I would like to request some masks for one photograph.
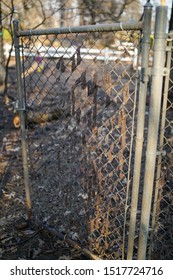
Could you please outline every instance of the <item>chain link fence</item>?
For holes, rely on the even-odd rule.
[[[61,34],[47,34],[32,36],[21,36],[21,48],[23,60],[22,64],[23,92],[22,102],[25,109],[25,122],[27,137],[28,166],[30,175],[32,204],[34,214],[44,222],[56,227],[59,231],[100,257],[108,259],[122,259],[128,250],[125,242],[126,236],[126,227],[129,221],[128,206],[131,169],[134,137],[137,81],[134,66],[137,54],[134,49],[138,47],[141,36],[140,30],[114,31],[103,31]]]
[[[136,259],[155,258],[168,259],[172,258],[171,236],[172,232],[172,139],[173,130],[172,123],[172,79],[169,73],[172,51],[172,36],[168,41],[166,65],[164,70],[167,7],[157,7],[153,52],[150,40],[151,28],[151,13],[152,7],[149,3],[145,6],[144,23],[122,23],[113,25],[89,26],[55,29],[19,31],[17,22],[14,23],[18,86],[20,120],[21,132],[25,187],[29,218],[33,214],[38,220],[56,230],[56,234],[65,240],[88,253],[95,259]],[[162,99],[162,83],[164,87],[164,95]],[[162,110],[160,124],[160,103]],[[153,71],[148,71],[151,65]],[[140,63],[140,52],[142,58]]]

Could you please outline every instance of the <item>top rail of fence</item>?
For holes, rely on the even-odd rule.
[[[17,36],[21,37],[24,36],[31,36],[57,34],[77,33],[94,32],[114,31],[136,30],[142,30],[143,24],[144,23],[140,21],[138,22],[133,21],[131,22],[123,22],[111,24],[102,24],[90,25],[74,27],[66,27],[56,28],[40,29],[36,29],[21,31],[21,30],[17,32]]]

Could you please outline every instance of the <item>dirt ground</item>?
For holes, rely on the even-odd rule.
[[[15,70],[13,63],[10,68],[10,78],[8,84],[9,104],[6,106],[4,96],[0,94],[0,148],[1,146],[0,155],[0,259],[8,260],[9,259],[17,260],[24,259],[87,259],[82,253],[70,246],[65,242],[57,238],[45,230],[41,229],[33,222],[28,222],[26,213],[24,184],[23,181],[23,171],[21,155],[20,130],[13,127],[14,105],[17,95],[15,72]]]
[[[95,80],[99,79],[98,83],[100,88],[98,92],[98,102],[93,98],[96,84],[91,78],[90,68],[84,63],[79,65],[77,69],[72,65],[66,66],[66,72],[57,84],[56,78],[62,70],[58,63],[46,61],[47,67],[43,73],[39,74],[34,70],[33,74],[27,70],[26,74],[25,85],[28,91],[28,104],[31,108],[31,121],[29,120],[28,140],[31,157],[31,172],[34,200],[33,210],[40,219],[54,226],[59,225],[64,232],[69,234],[75,240],[78,231],[84,242],[88,239],[85,224],[85,219],[90,219],[93,223],[90,229],[93,235],[93,248],[98,247],[102,248],[99,243],[105,244],[104,251],[109,246],[113,254],[118,251],[116,258],[121,256],[122,252],[117,250],[122,241],[123,221],[126,186],[126,177],[123,172],[127,173],[127,164],[129,152],[124,146],[125,138],[120,145],[127,157],[122,168],[117,167],[122,157],[118,150],[118,145],[114,145],[115,139],[117,143],[121,142],[120,138],[121,132],[118,128],[114,130],[114,122],[118,120],[120,126],[123,117],[127,120],[122,125],[126,126],[130,135],[132,111],[130,107],[126,108],[131,113],[122,115],[119,107],[124,99],[124,105],[129,101],[129,106],[133,106],[133,99],[130,95],[134,90],[134,72],[131,79],[126,69],[131,67],[122,65],[118,66],[119,74],[113,71],[111,65],[106,65],[103,70],[110,67],[112,71],[112,78],[117,80],[114,86],[116,90],[120,92],[118,98],[115,96],[115,102],[111,102],[109,97],[105,92],[104,88],[108,88],[109,94],[116,95],[109,90],[111,79],[111,74],[101,72],[101,64],[96,64],[97,70],[91,70],[95,73]],[[85,258],[83,254],[71,248],[65,243],[47,233],[46,231],[32,223],[27,221],[26,212],[20,137],[20,131],[13,126],[13,119],[15,108],[17,91],[14,65],[11,65],[9,75],[8,88],[9,104],[5,104],[3,95],[1,98],[1,107],[2,115],[0,132],[2,145],[1,156],[1,220],[1,259],[17,259],[62,258],[81,259]],[[50,102],[54,101],[56,106],[69,104],[68,97],[69,91],[68,87],[74,90],[72,110],[76,111],[74,118],[70,119],[68,113],[57,119],[58,112],[56,110],[56,120],[48,121],[46,125],[40,125],[37,120],[37,108],[42,112],[46,108],[48,114],[52,107]],[[109,184],[109,188],[101,194],[98,189],[101,182],[97,182],[95,170],[101,168],[104,173],[114,174],[117,179],[117,183],[114,187],[113,180],[109,177],[102,181],[103,187]],[[96,166],[88,167],[88,162],[93,162],[84,150],[82,161],[78,159],[81,155],[81,147],[85,146],[85,137],[89,139],[95,158]],[[92,121],[97,118],[99,130],[99,147],[91,132]],[[116,210],[115,200],[111,197],[116,187],[123,202]],[[108,233],[108,241],[112,246],[108,245],[104,238],[104,219],[106,219],[112,232]],[[116,158],[109,154],[112,165],[108,163],[103,151],[109,149],[109,144]],[[111,134],[104,142],[103,137],[108,131],[107,126],[111,126]],[[94,225],[97,220],[97,215],[101,215],[103,220],[100,224]],[[25,69],[34,69],[30,65],[30,59],[26,62]],[[100,210],[96,209],[100,199],[103,201]],[[81,125],[82,130],[75,128],[76,123]],[[100,242],[96,241],[99,235],[103,236]],[[117,231],[115,232],[114,218],[117,224]],[[87,78],[85,76],[85,67],[88,71]],[[46,79],[48,87],[43,87]],[[104,154],[97,160],[99,153]],[[36,111],[32,114],[32,105]],[[85,131],[84,138],[80,131]],[[115,216],[115,210],[117,214],[117,222]],[[86,96],[81,96],[81,91]],[[116,117],[113,116],[116,109]],[[122,183],[118,181],[120,176]],[[76,69],[75,78],[73,73]],[[65,112],[69,111],[67,106]],[[100,77],[96,76],[97,71]],[[79,185],[83,185],[83,190]],[[111,218],[106,218],[109,214]],[[109,207],[107,215],[107,207]]]

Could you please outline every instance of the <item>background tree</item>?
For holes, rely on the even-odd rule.
[[[20,29],[29,29],[53,27],[59,27],[77,25],[109,23],[113,23],[122,21],[135,20],[139,20],[141,16],[143,8],[142,9],[143,4],[142,0],[121,0],[123,1],[115,0],[50,0],[52,1],[44,0],[2,0],[0,1],[2,8],[2,17],[0,17],[2,19],[3,33],[6,32],[8,35],[8,39],[12,47],[13,45],[13,25],[12,23],[13,19],[18,18],[20,21]],[[10,57],[6,62],[6,83],[7,85],[8,72],[8,68]],[[0,49],[2,49],[2,40],[0,40]],[[0,58],[2,60],[2,55],[1,53]],[[6,93],[7,87],[6,86],[5,91]]]
[[[118,22],[122,20],[124,18],[126,21],[130,19],[139,19],[141,14],[142,7],[141,2],[140,0],[124,0],[120,1],[112,0],[109,1],[105,0],[78,0],[78,10],[80,18],[80,23],[81,25],[86,24],[106,23],[113,22]]]
[[[11,46],[9,53],[9,57],[8,57],[4,67],[2,67],[3,53],[3,36],[0,36],[0,80],[1,86],[0,90],[4,93],[6,99],[6,103],[8,103],[7,92],[7,84],[8,76],[9,64],[11,57],[11,53],[13,49],[13,20],[17,18],[20,20],[20,28],[23,29],[29,29],[27,28],[34,29],[40,27],[46,27],[52,25],[54,21],[53,16],[64,7],[60,5],[62,4],[62,0],[49,1],[43,0],[36,0],[38,1],[30,0],[2,0],[0,3],[0,16],[0,30],[2,30],[2,34],[6,34],[5,38]],[[3,70],[5,66],[5,71]]]
[[[2,16],[1,5],[1,1],[0,4],[0,86],[3,85],[5,78],[4,60],[3,42],[3,38],[2,25]]]

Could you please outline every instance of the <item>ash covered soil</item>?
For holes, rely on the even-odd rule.
[[[9,104],[6,106],[4,96],[0,93],[0,148],[1,146],[0,155],[0,259],[4,260],[13,259],[11,260],[30,259],[86,259],[86,257],[77,250],[71,247],[65,242],[58,239],[48,232],[39,228],[34,222],[28,222],[26,212],[25,192],[23,178],[23,171],[21,151],[20,130],[13,127],[14,107],[13,103],[17,97],[17,91],[15,73],[15,67],[11,64],[8,86]]]
[[[28,118],[29,122],[28,141],[31,161],[29,162],[32,180],[32,191],[33,211],[42,221],[59,228],[64,234],[69,234],[72,239],[83,242],[83,247],[87,243],[90,232],[95,232],[90,242],[92,247],[99,253],[104,254],[105,247],[102,252],[98,251],[102,248],[98,242],[97,237],[103,233],[99,224],[94,226],[99,211],[104,219],[107,215],[107,203],[114,187],[113,180],[109,182],[110,186],[105,192],[98,190],[100,184],[96,179],[96,170],[105,165],[101,172],[106,173],[115,172],[114,167],[122,157],[115,142],[121,142],[121,133],[119,125],[128,126],[130,135],[133,99],[131,99],[129,89],[134,87],[135,74],[132,79],[122,64],[119,69],[119,73],[114,72],[111,65],[107,65],[106,73],[94,69],[92,74],[88,69],[87,64],[81,65],[77,69],[73,66],[64,65],[64,70],[57,64],[47,62],[48,67],[41,73],[34,70],[33,74],[27,70],[25,79],[28,96],[27,103],[29,107]],[[5,99],[1,94],[1,148],[1,204],[0,225],[1,237],[0,258],[5,259],[22,259],[59,258],[81,259],[85,257],[62,241],[54,238],[31,222],[27,221],[21,150],[20,131],[13,126],[13,119],[17,96],[17,91],[14,65],[9,70],[8,92],[9,100],[5,103]],[[117,237],[108,237],[112,250],[116,250],[119,242],[121,247],[123,219],[123,203],[117,210],[113,201],[109,211],[115,210],[121,221],[121,225],[117,224],[119,228],[116,232]],[[113,155],[108,155],[113,164],[107,164],[108,160],[105,156],[100,156],[100,160],[88,157],[88,150],[92,147],[93,155],[104,154],[104,149],[108,150],[111,143],[113,153],[118,156],[115,161]],[[123,180],[123,188],[119,185],[124,201],[125,197],[126,175],[123,175],[121,168],[117,167],[117,172]],[[97,119],[99,130],[99,145],[92,133],[93,122]],[[128,101],[130,114],[122,113],[119,107],[123,100],[123,110]],[[72,119],[69,114],[69,88],[72,88],[70,106],[75,113]],[[110,87],[112,78],[117,80],[114,86],[120,95],[117,100],[115,88],[111,92]],[[110,228],[115,232],[115,227],[112,217],[109,212],[110,218]],[[32,61],[26,61],[26,68],[33,70]],[[51,112],[54,102],[61,110]],[[121,144],[122,149],[129,157],[129,152],[125,150],[124,139]],[[110,128],[112,134],[104,140],[104,136]],[[119,121],[118,130],[114,129],[114,121]],[[99,209],[97,204],[101,198],[103,206]],[[89,147],[85,146],[85,140],[89,138]],[[95,165],[87,166],[95,159]],[[87,230],[89,218],[92,222]],[[115,103],[110,100],[112,93]],[[123,169],[127,172],[126,161]],[[116,257],[121,257],[121,250]],[[98,87],[98,100],[98,104],[96,97]],[[75,70],[77,77],[72,75]],[[40,115],[36,113],[38,107]],[[114,259],[113,252],[109,252]],[[104,181],[103,187],[108,183]],[[108,71],[112,71],[113,77]],[[97,231],[93,229],[97,225]],[[126,140],[130,142],[130,137]],[[65,62],[60,60],[61,64]],[[94,72],[94,78],[91,77]],[[114,114],[116,108],[116,117]],[[124,124],[123,117],[126,120]]]

